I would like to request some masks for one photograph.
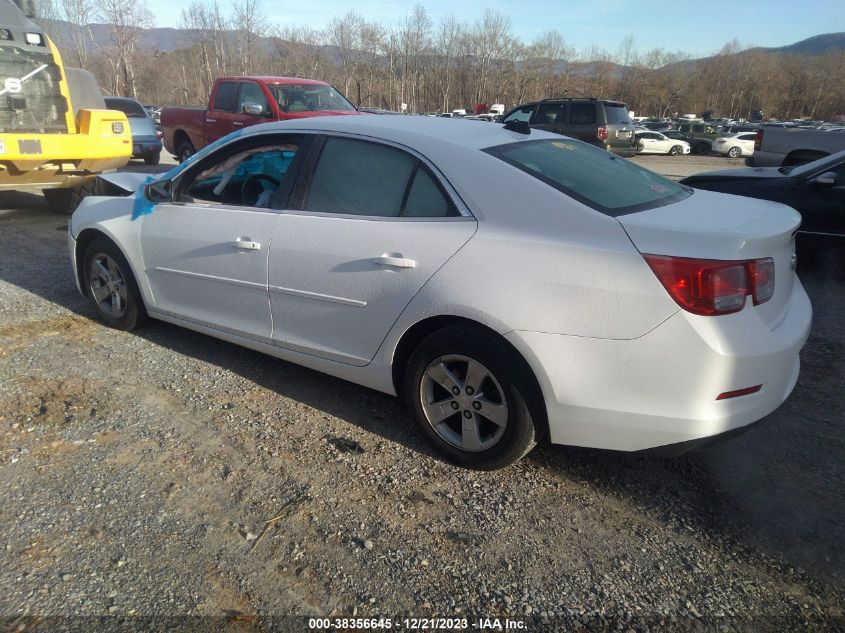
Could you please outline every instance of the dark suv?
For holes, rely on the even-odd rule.
[[[566,98],[562,99],[551,99],[520,105],[509,112],[503,119],[503,123],[518,121],[528,121],[531,127],[557,133],[575,138],[597,146],[624,157],[633,157],[636,153],[636,140],[634,130],[626,104],[619,102],[589,98]]]

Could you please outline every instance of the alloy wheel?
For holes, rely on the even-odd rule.
[[[91,260],[89,274],[89,284],[92,297],[104,314],[113,319],[120,319],[126,313],[128,297],[125,279],[117,263],[108,255],[104,253],[97,253]]]
[[[419,396],[426,420],[438,436],[451,445],[468,452],[478,452],[490,449],[502,439],[508,424],[508,405],[503,388],[491,371],[478,361],[464,355],[449,355],[437,358],[426,369],[421,380]]]

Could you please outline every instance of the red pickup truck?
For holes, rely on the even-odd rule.
[[[271,121],[330,115],[350,115],[359,114],[355,107],[338,91],[326,83],[310,79],[264,76],[254,77],[224,77],[216,80],[211,92],[208,109],[185,107],[163,108],[160,118],[165,148],[181,162],[200,149],[231,132],[252,125]]]

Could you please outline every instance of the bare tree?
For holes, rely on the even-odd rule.
[[[106,56],[115,72],[115,92],[134,98],[138,97],[135,69],[136,59],[136,48],[144,29],[153,26],[153,17],[143,0],[97,0],[95,17],[105,23],[110,29],[114,56]]]

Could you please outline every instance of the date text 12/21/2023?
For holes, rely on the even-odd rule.
[[[528,630],[524,621],[493,617],[487,618],[483,617],[472,619],[460,618],[358,618],[309,618],[307,627],[312,630],[330,630],[334,629],[347,630],[427,630],[431,631],[440,630],[454,630],[511,631]]]

